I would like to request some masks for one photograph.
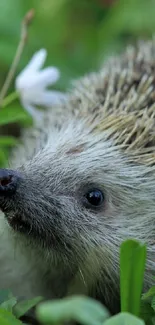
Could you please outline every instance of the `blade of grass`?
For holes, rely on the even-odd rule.
[[[141,296],[143,284],[143,280],[145,267],[146,253],[146,246],[134,240],[128,240],[121,244],[120,255],[120,280],[121,302],[121,312],[128,312],[136,316],[139,316],[140,308]]]

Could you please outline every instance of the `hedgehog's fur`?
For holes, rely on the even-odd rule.
[[[11,168],[17,168],[23,175],[23,180],[14,199],[7,202],[7,217],[20,216],[22,220],[27,220],[31,225],[29,233],[25,235],[10,230],[5,219],[1,215],[1,271],[0,275],[1,287],[10,287],[15,294],[29,297],[43,294],[46,298],[67,296],[68,294],[83,293],[97,298],[107,305],[112,312],[116,312],[119,308],[119,247],[122,241],[127,238],[135,238],[147,243],[147,261],[144,291],[152,285],[155,266],[155,106],[155,44],[151,41],[139,43],[136,48],[128,47],[126,53],[120,57],[111,59],[98,73],[93,73],[76,82],[74,87],[70,93],[67,103],[54,108],[46,113],[41,127],[25,131],[23,137],[23,145],[14,150]],[[94,210],[83,206],[82,197],[91,186],[98,187],[104,191],[105,201],[102,208]],[[35,229],[35,238],[31,236]]]

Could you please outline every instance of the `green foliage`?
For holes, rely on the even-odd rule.
[[[144,272],[146,256],[146,249],[145,245],[142,245],[137,242],[132,240],[128,240],[121,245],[120,256],[120,276],[121,298],[121,309],[123,313],[127,311],[137,316],[139,315],[140,307],[140,299],[142,291],[143,283]]]
[[[21,321],[20,321],[10,312],[9,311],[2,308],[0,308],[0,324],[3,325],[20,325],[22,324]]]
[[[140,316],[145,320],[146,324],[150,325],[154,325],[155,323],[155,286],[153,286],[147,292],[142,295],[141,302],[141,307]]]
[[[12,312],[13,307],[14,307],[17,302],[17,300],[12,294],[9,290],[1,290],[0,293],[0,308],[5,309],[11,312]]]
[[[27,115],[27,113],[23,110],[18,107],[13,107],[7,106],[9,107],[2,108],[0,111],[0,126],[15,122],[22,121],[26,119]]]
[[[23,110],[18,104],[17,106],[11,105],[8,106],[0,109],[0,129],[2,126],[4,127],[8,125],[11,125],[11,123],[20,123],[22,127],[23,126],[29,126],[32,124],[32,120],[28,113]],[[15,137],[11,136],[3,135],[3,133],[0,137],[0,168],[7,166],[7,162],[9,157],[10,149],[17,145],[20,142]]]
[[[16,303],[13,307],[14,307],[13,310],[14,315],[18,318],[19,318],[29,311],[31,308],[35,307],[38,303],[42,301],[44,299],[41,297],[36,297],[36,298],[29,300],[24,300]]]
[[[144,321],[131,314],[123,312],[110,318],[103,323],[105,325],[143,325],[145,324]]]
[[[151,36],[155,29],[155,23],[154,16],[155,8],[155,0],[150,1],[146,0],[116,0],[113,5],[105,5],[106,1],[102,0],[81,0],[77,1],[65,0],[46,0],[42,1],[30,0],[1,0],[0,5],[0,34],[1,38],[0,57],[0,65],[1,71],[0,84],[3,84],[4,77],[10,65],[17,46],[20,32],[20,24],[24,14],[31,8],[34,7],[36,11],[35,19],[29,31],[29,40],[21,61],[19,67],[18,72],[27,62],[33,52],[42,47],[47,48],[48,52],[48,57],[47,64],[52,64],[60,67],[62,73],[62,77],[57,86],[62,89],[66,89],[71,78],[75,78],[88,71],[98,68],[100,64],[111,50],[115,50],[120,51],[124,46],[128,40],[134,40],[138,37],[142,38]]]
[[[43,300],[43,298],[41,297],[36,297],[30,300],[20,300],[20,301],[15,297],[12,294],[9,290],[0,290],[0,325],[19,325],[23,323],[18,320],[18,319],[22,317],[24,315],[30,310]]]
[[[76,297],[66,298],[59,301],[54,301],[42,303],[37,309],[37,318],[44,324],[63,324],[64,322],[75,321],[81,324],[86,325],[99,325],[104,322],[104,321],[109,315],[108,311],[100,304],[89,298],[83,297],[78,296],[78,297],[74,296]]]
[[[155,323],[154,324],[153,320],[155,317],[155,313],[152,307],[150,302],[146,301],[141,301],[140,319],[141,317],[145,322],[145,324],[150,325],[154,325]]]
[[[145,325],[155,325],[155,288],[154,286],[147,292],[141,295],[145,263],[146,251],[146,246],[134,240],[126,240],[121,246],[120,250],[121,288],[120,292],[122,305],[122,312],[114,316],[110,316],[110,314],[102,304],[90,298],[82,296],[73,296],[55,300],[42,302],[43,298],[41,297],[37,297],[31,300],[24,300],[20,301],[7,290],[0,290],[0,325],[14,325],[23,324],[19,319],[34,307],[36,307],[36,319],[43,325],[58,325],[71,324],[72,322],[76,322],[82,325]]]
[[[146,301],[144,300],[150,300],[151,297],[151,300],[154,295],[155,297],[155,286],[154,286],[150,288],[149,291],[142,295],[142,300]]]

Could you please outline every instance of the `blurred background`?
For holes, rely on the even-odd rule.
[[[31,8],[35,8],[35,18],[29,30],[29,38],[20,62],[18,71],[24,67],[34,52],[43,47],[47,49],[48,53],[48,58],[46,64],[52,64],[59,67],[62,73],[62,77],[58,84],[58,88],[66,89],[71,78],[76,78],[87,72],[98,68],[102,60],[104,60],[109,53],[119,51],[124,47],[127,42],[132,42],[139,38],[151,37],[152,33],[155,33],[155,0],[59,0],[0,0],[0,7],[0,85],[2,85],[5,77],[15,53],[19,39],[21,21],[26,12]]]
[[[152,37],[155,32],[155,0],[49,0],[0,0],[0,89],[3,84],[12,61],[19,41],[21,22],[26,12],[32,8],[35,8],[35,17],[32,24],[29,29],[29,37],[17,69],[17,73],[21,71],[28,62],[33,54],[41,48],[46,48],[48,52],[48,57],[46,61],[46,66],[51,65],[57,66],[61,72],[61,77],[54,89],[65,90],[69,87],[70,80],[78,77],[88,72],[98,69],[109,54],[122,52],[127,43],[133,43],[139,38],[143,39]],[[12,104],[8,107],[0,110],[0,131],[1,135],[0,140],[0,166],[6,163],[5,157],[11,144],[2,138],[2,135],[13,135],[18,136],[20,132],[20,126],[29,124],[31,120],[27,113],[21,108],[18,101]],[[14,116],[15,120],[20,115],[20,123],[8,124],[5,119],[6,116]],[[14,90],[14,82],[8,91],[10,92]],[[12,138],[12,146],[15,141]]]

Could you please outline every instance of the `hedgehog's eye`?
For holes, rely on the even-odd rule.
[[[90,206],[91,205],[95,207],[98,207],[99,206],[103,203],[104,199],[104,195],[101,190],[97,189],[93,189],[93,190],[88,191],[85,196],[86,199]]]

